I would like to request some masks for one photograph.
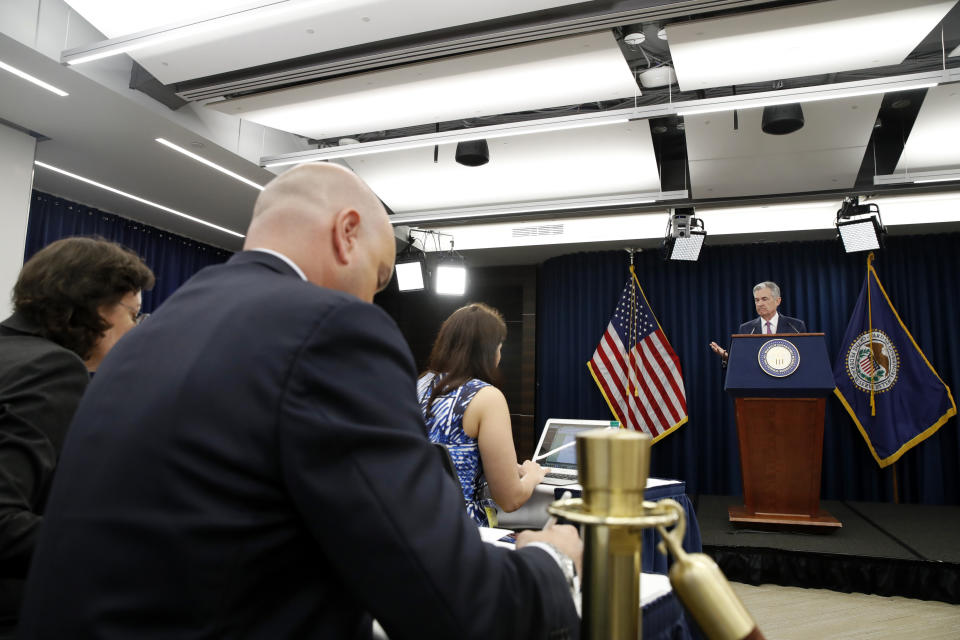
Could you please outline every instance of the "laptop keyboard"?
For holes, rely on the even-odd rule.
[[[544,478],[567,479],[576,479],[576,474],[550,472],[550,473],[545,474]]]

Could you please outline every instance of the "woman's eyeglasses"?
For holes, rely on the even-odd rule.
[[[119,304],[129,311],[131,314],[131,318],[134,324],[138,325],[143,322],[143,320],[149,317],[150,313],[145,313],[136,308],[130,306],[120,301]]]

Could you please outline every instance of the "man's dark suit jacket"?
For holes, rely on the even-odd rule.
[[[377,306],[302,281],[281,259],[256,251],[237,254],[228,263],[202,270],[107,355],[83,400],[67,439],[30,576],[21,623],[21,638],[362,638],[370,637],[372,614],[392,638],[577,638],[579,622],[560,569],[549,555],[536,547],[513,552],[484,544],[426,434],[416,397],[414,361],[395,323]]]
[[[780,314],[777,329],[777,333],[807,333],[806,326],[803,320],[801,320]],[[761,317],[757,317],[752,320],[741,324],[737,332],[740,334],[753,334],[764,333]]]
[[[86,367],[75,353],[39,335],[39,329],[20,314],[16,313],[0,323],[0,638],[13,630],[21,603],[21,595],[30,559],[35,547],[50,486],[65,434],[89,379]]]

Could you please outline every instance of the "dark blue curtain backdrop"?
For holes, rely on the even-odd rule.
[[[687,393],[689,422],[653,446],[652,475],[686,480],[689,492],[728,495],[742,494],[733,401],[722,390],[720,359],[707,348],[711,339],[725,345],[740,322],[754,318],[752,285],[770,279],[782,286],[782,313],[804,319],[810,331],[825,332],[830,358],[834,360],[866,273],[865,254],[844,255],[838,241],[821,241],[705,247],[698,263],[663,262],[655,250],[635,254],[636,273],[650,304],[680,359]],[[628,254],[623,251],[573,254],[544,262],[538,277],[537,376],[537,430],[549,418],[609,419],[610,413],[586,366],[609,320],[628,275]],[[882,284],[916,341],[957,398],[960,351],[958,278],[960,274],[960,235],[890,237],[874,262]],[[855,426],[835,397],[827,401],[823,455],[822,498],[830,499],[893,501],[892,470],[878,468]],[[960,448],[955,417],[933,436],[906,453],[896,465],[901,501],[936,504],[960,504]]]
[[[54,241],[65,237],[97,235],[128,247],[141,256],[157,277],[154,290],[143,293],[143,311],[151,312],[189,278],[203,267],[223,262],[231,256],[231,252],[195,241],[105,212],[50,195],[34,191],[31,199],[24,260],[29,259],[35,252]]]

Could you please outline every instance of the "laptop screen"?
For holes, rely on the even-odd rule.
[[[585,430],[611,426],[610,421],[566,420],[549,419],[546,424],[535,454],[536,457],[567,444],[575,441],[577,433]],[[576,445],[563,449],[537,462],[543,466],[552,468],[576,471],[577,466]]]

